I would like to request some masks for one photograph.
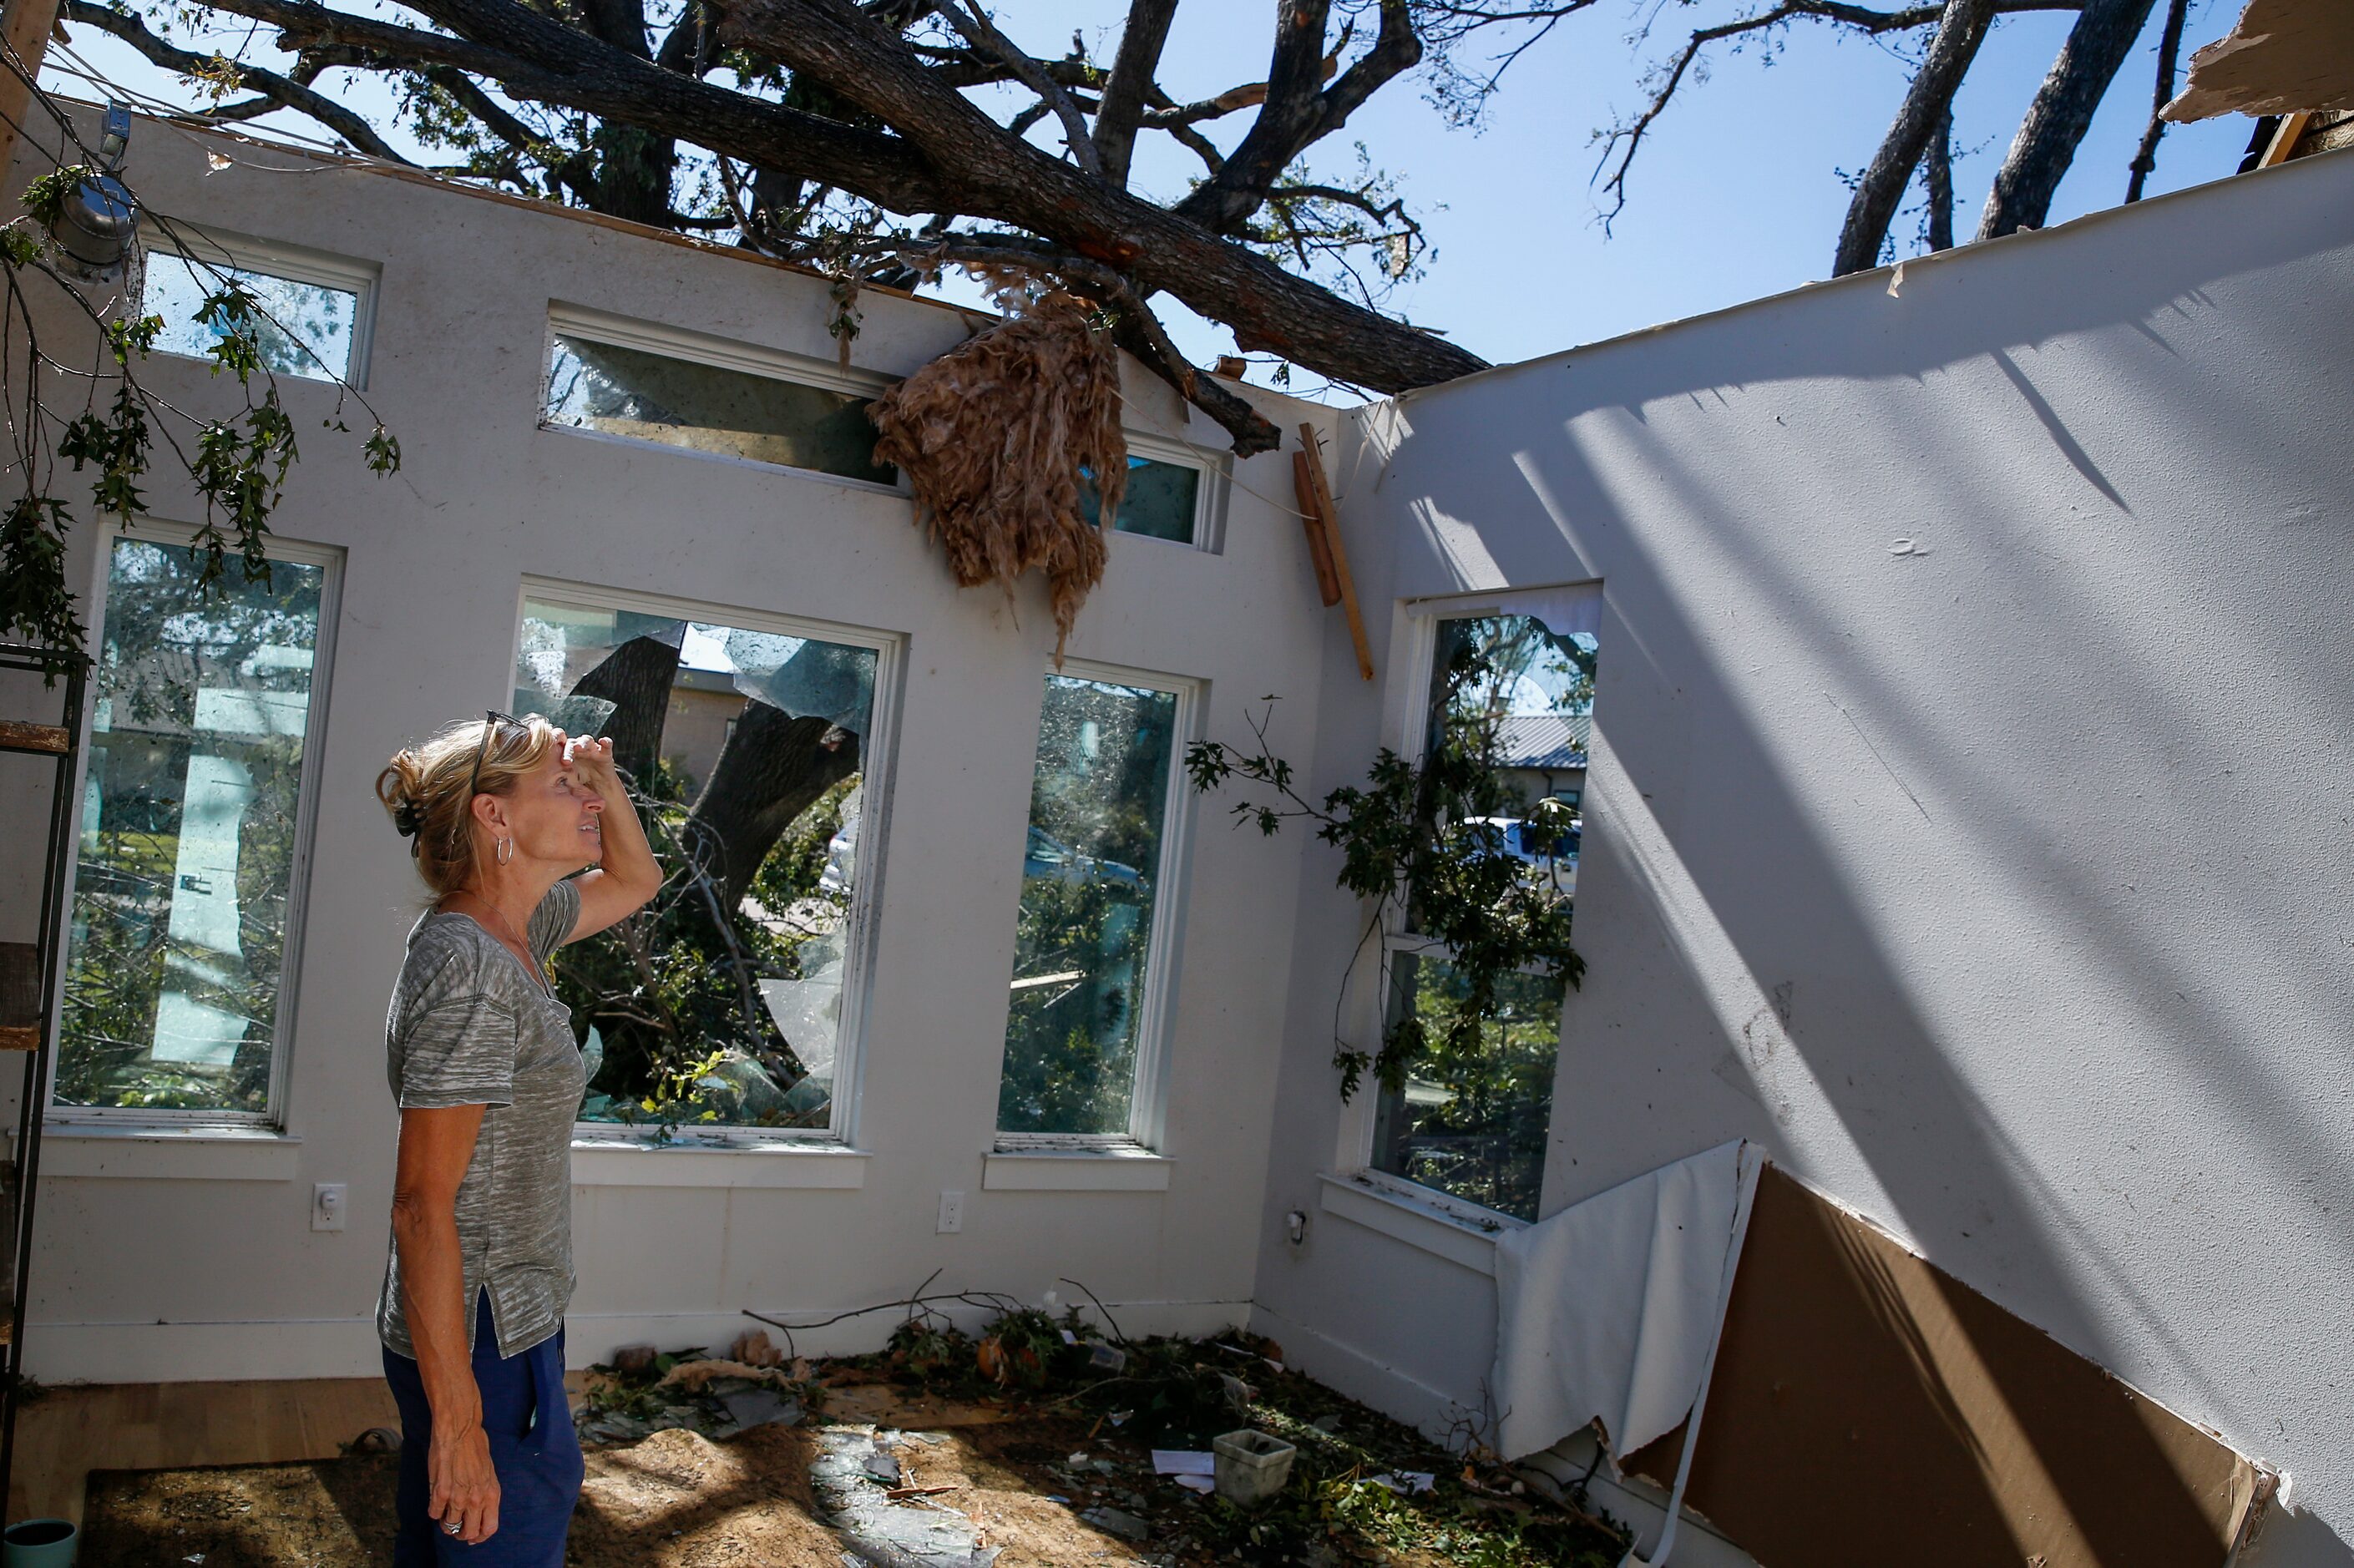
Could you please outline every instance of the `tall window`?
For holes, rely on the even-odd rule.
[[[288,1019],[289,941],[298,874],[328,571],[323,562],[273,558],[266,583],[225,579],[200,592],[201,557],[182,545],[126,536],[113,541],[95,679],[95,700],[54,1097],[56,1105],[217,1119],[264,1119],[275,1112]]]
[[[208,359],[215,345],[228,336],[231,323],[199,319],[206,300],[232,280],[252,293],[262,317],[252,324],[263,364],[274,374],[364,384],[375,270],[348,260],[217,235],[175,225],[148,253],[143,310],[164,320],[155,347],[170,353]]]
[[[858,914],[876,842],[864,832],[878,739],[879,673],[893,646],[884,638],[688,613],[631,600],[556,588],[530,590],[524,604],[513,711],[544,713],[570,731],[608,736],[669,879],[649,906],[599,936],[563,948],[554,962],[558,992],[573,1009],[591,1065],[581,1120],[732,1137],[843,1132],[842,1098],[855,1028]]]
[[[1165,975],[1171,868],[1176,863],[1173,804],[1183,798],[1172,782],[1189,704],[1186,692],[1108,673],[1055,674],[1046,677],[1024,857],[997,1128],[1015,1143],[1144,1141],[1158,1040],[1156,1003]]]
[[[1435,1047],[1463,1012],[1467,988],[1448,951],[1418,936],[1410,897],[1405,929],[1387,937],[1390,983],[1385,1030],[1411,1019],[1434,1045],[1408,1062],[1403,1086],[1381,1091],[1375,1106],[1373,1165],[1378,1169],[1522,1220],[1536,1217],[1550,1128],[1562,994],[1559,984],[1535,973],[1508,979],[1473,1050],[1449,1052]],[[1511,856],[1523,881],[1564,902],[1573,898],[1583,822],[1574,804],[1582,795],[1595,668],[1595,640],[1586,633],[1557,634],[1532,615],[1489,615],[1437,621],[1422,744],[1426,768],[1442,752],[1483,781],[1484,812],[1460,824],[1491,853]]]

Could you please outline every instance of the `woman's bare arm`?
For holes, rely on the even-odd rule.
[[[599,817],[602,854],[599,864],[574,880],[581,899],[578,921],[565,941],[579,940],[609,927],[642,907],[660,889],[664,876],[647,841],[631,800],[611,762],[611,742],[589,736],[567,741],[567,759],[580,786],[596,790],[605,807]]]
[[[406,1320],[433,1420],[429,1460],[433,1519],[459,1522],[452,1539],[472,1544],[486,1539],[497,1529],[499,1489],[483,1428],[480,1391],[473,1376],[468,1343],[462,1258],[454,1212],[455,1196],[468,1169],[486,1107],[470,1105],[436,1108],[407,1108],[401,1113],[392,1220]]]

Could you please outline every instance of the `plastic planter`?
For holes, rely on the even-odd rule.
[[[1256,1430],[1245,1429],[1216,1437],[1213,1443],[1215,1487],[1218,1494],[1238,1506],[1256,1507],[1274,1499],[1285,1486],[1296,1454],[1295,1446]]]

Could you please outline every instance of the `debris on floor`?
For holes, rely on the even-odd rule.
[[[1233,1330],[1204,1340],[1129,1340],[1031,1308],[1004,1309],[977,1340],[917,1303],[884,1353],[811,1362],[749,1336],[716,1351],[652,1352],[593,1371],[577,1415],[589,1467],[567,1558],[571,1568],[1134,1568],[1260,1564],[1613,1568],[1627,1538],[1578,1505],[1523,1491],[1509,1468],[1455,1453],[1285,1367],[1279,1347]],[[360,1453],[321,1464],[101,1475],[91,1478],[83,1568],[143,1568],[203,1553],[207,1568],[371,1568],[388,1563],[394,1456]],[[1220,1439],[1247,1454],[1292,1450],[1278,1490],[1257,1507],[1236,1506],[1218,1485]]]

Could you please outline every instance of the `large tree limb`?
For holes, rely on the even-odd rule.
[[[1268,351],[1334,379],[1388,392],[1443,381],[1484,367],[1477,355],[1355,304],[1292,273],[1180,212],[1157,207],[1013,137],[933,73],[902,41],[843,0],[738,0],[721,19],[723,41],[752,48],[893,128],[892,135],[769,102],[659,69],[508,0],[418,0],[417,8],[457,38],[348,16],[303,0],[224,0],[220,7],[274,25],[297,43],[343,43],[454,65],[501,82],[511,96],[558,104],[692,143],[758,168],[783,168],[904,214],[956,211],[1034,233],[1055,249],[1121,271],[1140,300],[1164,291],[1231,327],[1245,352]],[[1304,69],[1320,79],[1320,54]]]
[[[233,65],[239,84],[260,96],[251,103],[232,106],[221,118],[242,119],[280,107],[297,111],[328,127],[362,153],[391,163],[409,163],[380,137],[362,116],[310,88],[272,71],[247,65]],[[61,19],[95,27],[126,41],[153,64],[190,76],[209,76],[220,69],[219,58],[182,49],[150,30],[138,17],[85,0],[66,0],[60,11]]]
[[[493,44],[356,16],[304,0],[222,0],[214,7],[278,27],[290,47],[341,43],[416,61],[441,63],[501,82],[512,96],[551,103],[670,133],[716,152],[716,140],[746,162],[788,165],[905,212],[934,210],[946,206],[929,168],[901,139],[788,108],[660,69],[504,0],[472,9]]]
[[[1946,0],[1936,34],[1888,133],[1859,183],[1835,252],[1834,277],[1874,267],[1895,210],[1940,117],[1949,112],[1953,98],[1984,39],[1995,15],[1995,0]]]
[[[2154,0],[2087,0],[2029,109],[1993,185],[1976,238],[1985,239],[2044,224],[2054,195],[2091,123],[2094,112],[2147,22]]]

